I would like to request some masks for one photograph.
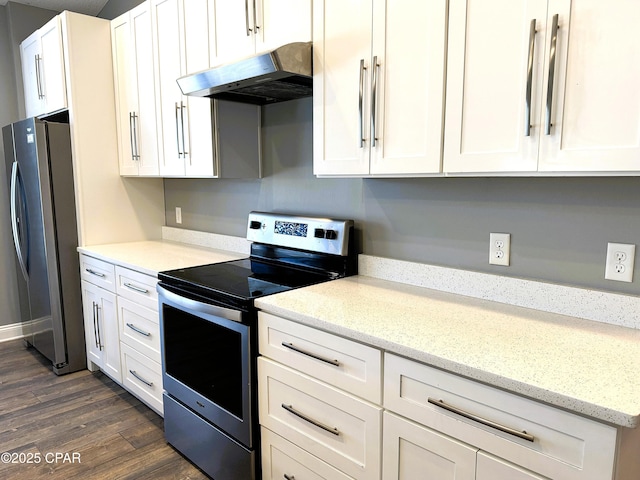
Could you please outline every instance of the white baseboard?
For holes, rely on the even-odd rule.
[[[4,325],[0,325],[0,342],[23,338],[24,336],[23,330],[25,325],[21,323],[13,323],[15,324]]]

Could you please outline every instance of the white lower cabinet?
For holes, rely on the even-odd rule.
[[[488,454],[484,452],[479,452],[477,456],[477,463],[476,480],[544,480],[548,477],[543,477],[509,463],[501,459]]]
[[[121,267],[105,261],[81,254],[80,259],[82,279],[82,289],[86,344],[90,370],[100,369],[149,406],[159,414],[163,415],[161,358],[160,351],[160,335],[156,288],[157,278],[137,271]]]

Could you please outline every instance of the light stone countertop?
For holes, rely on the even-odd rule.
[[[637,427],[640,421],[640,330],[629,328],[475,298],[364,276],[354,276],[257,299],[255,304],[265,311],[346,337],[538,400],[623,427]]]
[[[156,277],[158,272],[180,268],[239,259],[248,257],[247,253],[216,249],[164,240],[146,241],[110,244],[82,247],[77,248],[79,252],[123,267],[132,269]]]

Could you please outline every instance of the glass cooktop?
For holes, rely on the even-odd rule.
[[[237,301],[250,302],[256,298],[322,282],[330,279],[329,274],[298,269],[287,266],[277,265],[253,259],[244,259],[160,272],[158,276],[159,280],[166,285],[177,287],[181,290],[224,303]]]

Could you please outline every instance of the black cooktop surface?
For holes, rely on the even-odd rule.
[[[304,270],[247,258],[244,259],[160,272],[158,278],[163,283],[200,296],[223,302],[237,300],[249,302],[256,298],[322,282],[331,278],[329,274]]]

